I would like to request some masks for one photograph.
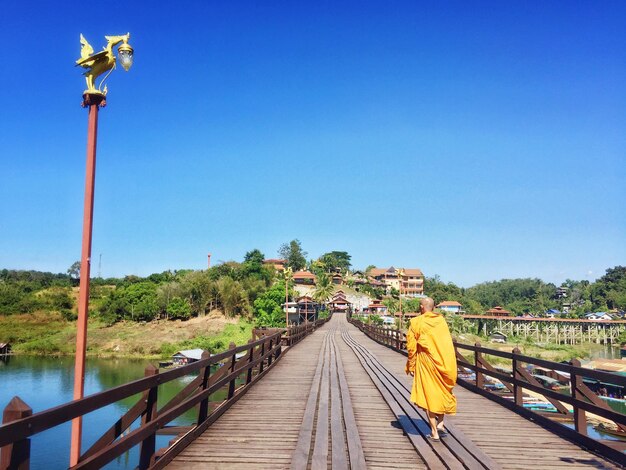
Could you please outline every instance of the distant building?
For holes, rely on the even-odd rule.
[[[344,312],[352,310],[352,303],[347,300],[345,293],[341,290],[338,290],[333,296],[330,302],[328,302],[328,307],[331,312]]]
[[[337,273],[336,273],[332,275],[332,280],[333,284],[340,285],[344,284],[343,283],[343,277],[341,274]]]
[[[461,312],[462,308],[462,304],[458,302],[454,301],[444,301],[435,306],[443,311],[453,313],[457,313]]]
[[[183,350],[176,353],[172,356],[172,360],[174,364],[179,365],[184,365],[199,361],[201,358],[204,351],[203,349],[194,349],[190,350]]]
[[[368,305],[367,309],[364,309],[364,313],[367,313],[376,315],[380,315],[382,316],[387,315],[388,310],[387,306],[383,305],[381,301],[377,299],[375,299]]]
[[[585,319],[592,320],[605,320],[603,321],[613,320],[613,319],[608,313],[604,312],[596,312],[594,313],[589,313],[584,315]]]
[[[486,315],[497,316],[501,316],[505,317],[514,315],[509,311],[500,306],[496,306],[496,307],[490,309],[486,311]]]
[[[393,288],[399,291],[403,297],[417,297],[424,294],[424,276],[420,269],[414,268],[394,268],[393,266],[389,268],[374,268],[370,270],[369,275],[372,280],[382,283],[386,288],[388,292]]]
[[[11,347],[10,343],[0,343],[0,355],[9,355],[11,351]]]
[[[273,266],[276,270],[276,271],[280,272],[284,271],[287,263],[287,260],[281,259],[266,259],[263,264]]]
[[[306,285],[315,285],[316,281],[316,277],[313,273],[306,271],[298,271],[293,273],[293,280],[295,284]]]
[[[318,319],[319,304],[313,300],[310,296],[306,295],[301,297],[297,300],[298,308],[298,323],[307,322],[312,322]]]

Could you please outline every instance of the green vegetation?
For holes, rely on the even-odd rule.
[[[626,310],[626,267],[618,266],[607,270],[605,275],[594,282],[566,280],[559,288],[553,284],[544,282],[539,279],[511,279],[482,283],[466,289],[459,287],[452,283],[444,283],[436,276],[426,278],[424,290],[437,303],[447,300],[460,302],[467,313],[480,314],[493,307],[499,305],[518,315],[526,313],[542,313],[549,309],[563,310],[564,306],[569,306],[570,316],[576,318],[593,311]]]
[[[194,349],[198,348],[206,350],[212,353],[221,352],[228,348],[231,342],[240,345],[245,344],[252,336],[252,330],[254,326],[252,323],[243,320],[236,324],[228,324],[221,333],[214,335],[199,335],[193,338],[175,343],[163,343],[160,348],[160,355],[165,358],[169,357],[178,351],[188,349]]]
[[[246,253],[242,262],[229,261],[202,271],[182,270],[151,274],[145,278],[131,275],[123,278],[91,279],[90,295],[90,354],[161,355],[173,349],[200,347],[216,350],[233,340],[248,339],[252,326],[280,326],[284,325],[285,278],[263,263],[264,255],[257,248]],[[0,340],[11,342],[16,353],[69,354],[73,352],[80,266],[75,262],[65,274],[30,271],[0,270]],[[570,316],[579,316],[589,311],[626,310],[626,267],[616,266],[595,282],[566,280],[560,287],[535,279],[512,279],[483,283],[466,289],[441,281],[437,276],[426,278],[425,292],[437,302],[452,300],[460,302],[467,313],[481,313],[498,304],[518,314],[542,312],[549,308],[562,309],[564,305],[570,305]],[[312,297],[324,304],[334,292],[331,274],[337,272],[347,273],[352,257],[345,251],[331,251],[310,262],[310,268],[317,273],[317,285]],[[306,265],[305,253],[297,239],[282,245],[279,254],[288,260],[288,265],[295,269],[301,269]],[[393,292],[383,300],[391,313],[399,311],[399,292]],[[460,317],[448,316],[449,326],[454,333],[469,330]],[[379,298],[384,297],[384,290],[367,285],[358,286],[358,291]],[[419,311],[419,299],[402,298],[402,311]],[[220,328],[212,328],[209,318],[213,315],[220,317]],[[298,296],[289,284],[289,299]],[[190,327],[195,320],[203,325],[196,330]],[[369,317],[368,321],[379,323],[379,318]]]
[[[292,268],[294,271],[303,270],[306,266],[306,260],[307,252],[303,251],[299,239],[295,239],[288,243],[285,243],[279,248],[278,253],[281,258],[287,260],[287,266]]]

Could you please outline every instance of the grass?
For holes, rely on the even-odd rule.
[[[107,326],[96,318],[91,318],[88,323],[87,354],[91,356],[115,357],[167,358],[179,350],[199,348],[206,349],[213,353],[227,349],[231,341],[238,345],[245,344],[252,336],[253,324],[243,319],[226,318],[216,311],[210,315],[185,321],[155,321],[146,323],[128,322],[119,322],[112,326]],[[10,342],[14,354],[43,355],[73,355],[75,350],[76,334],[76,321],[66,321],[60,314],[54,313],[37,312],[32,314],[4,316],[0,316],[0,342]]]

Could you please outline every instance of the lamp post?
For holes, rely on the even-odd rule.
[[[77,328],[75,362],[74,389],[73,396],[74,400],[82,398],[84,394],[84,383],[89,291],[94,197],[97,133],[99,107],[105,106],[106,102],[107,87],[102,88],[103,83],[116,66],[116,58],[112,48],[119,43],[118,54],[120,63],[127,72],[133,64],[133,49],[128,43],[131,34],[119,36],[105,36],[107,43],[103,51],[94,54],[93,48],[81,34],[80,38],[81,46],[81,58],[76,61],[76,65],[86,69],[85,73],[87,88],[84,92],[82,106],[88,108],[88,122],[87,153],[82,241]],[[70,467],[78,463],[80,455],[82,428],[82,417],[78,417],[72,420],[72,427],[70,457]],[[95,79],[104,73],[108,73],[96,88],[94,83]]]
[[[289,328],[289,322],[288,301],[288,287],[289,279],[291,278],[292,272],[293,272],[291,267],[287,267],[284,272],[285,274],[285,302],[286,328]]]
[[[400,330],[402,330],[404,324],[403,321],[402,300],[402,288],[404,273],[404,269],[400,269],[399,271],[398,269],[399,283],[399,306],[401,323],[400,326]]]

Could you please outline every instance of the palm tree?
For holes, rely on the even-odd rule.
[[[334,287],[331,278],[325,273],[321,273],[317,276],[316,283],[316,287],[313,293],[313,299],[321,303],[324,303],[330,298],[334,291]]]

